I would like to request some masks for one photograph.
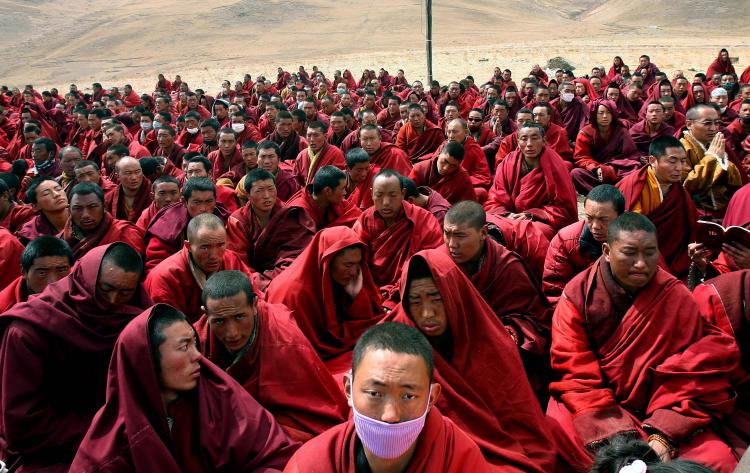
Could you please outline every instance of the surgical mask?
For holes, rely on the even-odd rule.
[[[570,102],[572,102],[575,96],[574,93],[562,93],[561,95],[560,93],[561,100],[562,100],[569,103]]]
[[[734,84],[730,83],[727,83],[722,85],[723,88],[728,91],[732,91],[733,89]]]
[[[419,418],[397,423],[388,423],[370,418],[358,412],[354,406],[353,395],[353,377],[352,380],[350,393],[352,397],[352,409],[356,433],[365,448],[379,458],[386,459],[395,459],[404,454],[416,441],[424,426],[429,409],[429,402],[423,414]]]
[[[152,123],[150,122],[140,122],[141,129],[144,130],[150,130],[152,127]]]
[[[233,123],[231,126],[231,127],[235,132],[240,133],[245,130],[245,124],[243,123]]]
[[[156,129],[161,128],[162,125],[161,122],[155,121],[153,123],[153,128]]]
[[[186,128],[186,130],[189,134],[194,135],[198,133],[199,132],[199,128],[195,127],[197,128]]]
[[[341,95],[345,93],[346,93],[346,89],[344,88],[338,88],[337,91],[338,94]]]
[[[727,106],[722,106],[724,107],[720,107],[720,110],[721,114],[724,114],[725,110],[726,112]]]

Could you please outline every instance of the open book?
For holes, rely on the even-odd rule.
[[[696,230],[696,239],[698,243],[703,243],[705,248],[717,252],[721,251],[722,244],[738,243],[750,249],[750,230],[740,226],[730,226],[725,228],[720,224],[708,221],[698,220]]]

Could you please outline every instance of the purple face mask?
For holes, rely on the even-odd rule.
[[[352,409],[356,433],[366,449],[379,458],[388,459],[395,459],[404,454],[416,441],[424,426],[429,409],[429,401],[423,414],[419,418],[397,423],[388,423],[370,418],[358,412],[354,406],[353,397],[353,381],[351,385]]]

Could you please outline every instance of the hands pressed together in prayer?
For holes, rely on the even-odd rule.
[[[530,213],[526,212],[523,212],[519,213],[510,213],[505,217],[514,220],[532,220],[532,216]]]
[[[707,151],[707,154],[712,154],[718,158],[722,162],[726,160],[726,141],[722,132],[718,132],[714,137]]]

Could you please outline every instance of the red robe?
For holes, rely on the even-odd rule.
[[[138,193],[135,197],[130,212],[126,208],[124,192],[121,184],[115,189],[109,192],[105,193],[105,208],[114,218],[129,221],[127,222],[136,223],[141,215],[148,207],[152,201],[150,181],[144,177]]]
[[[274,130],[272,133],[265,137],[265,140],[273,141],[279,145],[281,150],[281,155],[279,158],[281,162],[289,161],[290,162],[295,161],[297,156],[304,150],[307,148],[308,144],[306,140],[293,131],[291,133],[286,139],[281,138]]]
[[[293,173],[300,185],[304,186],[312,183],[315,173],[324,166],[331,165],[343,170],[346,165],[344,156],[340,149],[330,144],[326,143],[319,153],[320,153],[312,168],[311,167],[311,160],[307,148],[303,150],[298,154],[293,167]]]
[[[226,177],[232,180],[233,184],[236,186],[240,179],[245,176],[244,167],[244,163],[240,149],[236,147],[231,158],[227,165],[221,150],[212,151],[207,157],[211,163],[212,167],[211,172],[211,179],[215,182],[221,177]],[[235,169],[236,165],[244,169],[238,173]]]
[[[649,156],[649,148],[652,141],[661,136],[675,136],[675,130],[670,125],[663,123],[660,129],[654,133],[650,133],[646,131],[646,120],[644,119],[634,125],[629,129],[629,133],[641,156]]]
[[[733,195],[726,209],[726,212],[723,219],[723,225],[726,227],[734,225],[739,226],[743,226],[750,223],[750,185],[744,185]]]
[[[410,281],[408,277],[409,267],[418,257],[426,262],[442,298],[451,338],[451,355],[448,359],[437,347],[432,350],[435,364],[435,381],[443,387],[436,405],[440,412],[452,419],[476,442],[495,471],[551,472],[555,461],[555,449],[550,447],[552,440],[545,427],[544,416],[529,384],[516,346],[508,332],[472,284],[443,249],[419,251],[402,270],[401,292],[407,295]],[[415,326],[407,304],[402,303],[388,316],[389,320]]]
[[[229,352],[213,333],[205,315],[195,324],[204,356],[224,370],[243,386],[247,392],[275,417],[276,421],[292,439],[304,442],[346,420],[349,409],[343,393],[295,322],[288,308],[282,305],[269,304],[259,299],[255,323],[258,324],[256,337],[251,346],[237,359],[235,354]]]
[[[723,419],[721,427],[723,438],[727,439],[739,458],[746,451],[750,437],[750,367],[750,346],[748,346],[748,313],[746,308],[750,287],[749,270],[742,270],[711,279],[696,287],[693,294],[703,316],[709,323],[716,326],[728,335],[734,337],[739,347],[741,358],[741,366],[735,374],[733,384],[738,396],[732,412]]]
[[[24,246],[20,242],[13,234],[3,227],[0,227],[0,254],[2,254],[2,258],[0,258],[0,291],[9,285],[17,278],[21,276],[21,256],[24,250]]]
[[[447,200],[452,204],[465,200],[477,200],[475,192],[468,172],[462,166],[454,172],[445,176],[440,175],[437,170],[437,162],[438,156],[426,161],[422,161],[416,164],[410,173],[408,177],[414,181],[417,186],[427,186],[438,192]]]
[[[401,274],[401,268],[414,254],[422,250],[437,248],[443,246],[442,230],[436,218],[426,210],[404,201],[396,221],[389,228],[374,206],[367,209],[359,218],[353,228],[358,233],[360,238],[368,247],[369,258],[367,262],[376,284],[380,287],[385,299],[389,298],[396,290]]]
[[[15,306],[0,316],[0,331],[2,338],[0,345],[0,403],[3,415],[0,419],[0,456],[13,463],[13,455],[21,454],[23,471],[67,472],[71,461],[98,408],[104,403],[104,388],[113,347],[121,330],[152,301],[139,288],[128,304],[114,307],[97,294],[96,283],[102,259],[109,245],[94,249],[78,261],[69,275],[46,287],[41,294]]]
[[[316,231],[315,224],[306,213],[298,207],[287,207],[278,200],[271,212],[271,216],[265,227],[261,227],[249,203],[232,213],[227,222],[227,247],[238,255],[240,259],[258,273],[256,283],[257,288],[263,291],[274,277],[281,273],[303,250],[309,243]]]
[[[391,115],[388,109],[384,109],[378,113],[376,119],[378,125],[387,130],[393,133],[394,129],[396,125],[401,119],[400,113],[396,115]]]
[[[371,164],[380,168],[381,169],[392,169],[407,177],[413,166],[405,152],[392,143],[385,143],[383,142],[378,150],[374,154],[370,156]]]
[[[521,151],[517,150],[507,156],[498,169],[488,199],[483,205],[487,211],[503,216],[512,213],[529,212],[532,216],[532,222],[550,239],[561,228],[577,220],[577,205],[576,194],[564,163],[558,154],[549,147],[545,147],[539,158],[538,166],[525,174],[523,168],[525,160]]]
[[[4,218],[0,222],[0,226],[8,229],[11,233],[15,233],[27,222],[33,218],[39,211],[30,205],[15,203],[11,203]]]
[[[542,278],[542,285],[544,294],[552,306],[556,306],[565,286],[573,277],[593,264],[602,255],[602,245],[594,239],[590,231],[586,225],[585,221],[578,221],[561,229],[550,242],[544,262],[544,270]]]
[[[437,410],[433,408],[427,416],[425,425],[418,438],[413,457],[404,473],[458,473],[462,472],[485,473],[492,471],[474,442],[457,426],[449,418],[445,417]],[[289,462],[284,470],[285,473],[355,473],[358,440],[353,420],[351,417],[347,422],[331,429],[302,446]]]
[[[73,226],[72,219],[69,219],[64,229],[58,237],[64,239],[70,246],[73,252],[74,260],[77,260],[96,247],[120,241],[128,244],[135,249],[141,256],[145,251],[143,235],[143,231],[131,223],[123,220],[115,219],[107,212],[105,212],[103,219],[95,230],[80,240],[76,238]]]
[[[16,233],[16,235],[22,244],[26,245],[31,241],[41,236],[48,235],[54,236],[59,232],[43,213],[39,213],[26,222]]]
[[[7,285],[4,289],[0,291],[0,315],[20,302],[26,302],[29,296],[25,281],[22,276],[20,276]]]
[[[148,323],[154,308],[150,308],[134,319],[123,332],[114,348],[106,389],[106,402],[92,422],[70,469],[71,473],[102,471],[181,473],[214,470],[253,472],[271,472],[281,470],[299,445],[290,441],[271,415],[223,370],[201,357],[199,361],[199,381],[193,390],[183,393],[165,410],[151,353],[157,348],[150,345]],[[167,414],[173,418],[173,427],[168,427]]]
[[[361,214],[361,210],[352,202],[346,200],[341,204],[330,207],[326,209],[322,209],[315,201],[311,193],[311,184],[300,190],[287,201],[287,206],[299,208],[303,209],[314,222],[316,231],[320,231],[321,229],[336,226],[345,226],[352,227]]]
[[[184,313],[190,323],[196,322],[203,313],[201,299],[203,288],[196,278],[189,260],[190,256],[188,248],[184,248],[179,252],[172,255],[160,263],[150,271],[144,283],[144,288],[155,302],[168,304]],[[230,250],[225,250],[221,267],[218,271],[229,270],[238,270],[244,272],[252,281],[253,271],[242,261],[238,255]]]
[[[495,239],[499,243],[520,256],[527,265],[537,281],[541,281],[546,253],[549,246],[549,240],[538,225],[529,220],[511,220],[489,212],[486,217],[489,231],[489,236]]]
[[[486,157],[482,149],[471,136],[467,136],[463,144],[464,148],[464,157],[461,163],[462,167],[466,170],[469,175],[472,185],[478,188],[488,189],[492,183],[492,179]],[[433,158],[437,158],[445,146],[450,141],[445,141],[432,155]]]
[[[634,433],[645,439],[644,426],[650,426],[676,442],[681,458],[696,460],[722,473],[731,473],[737,462],[729,448],[709,428],[710,423],[731,411],[734,402],[729,375],[738,367],[739,355],[734,339],[703,320],[686,287],[678,280],[659,268],[652,280],[632,299],[615,281],[605,260],[601,258],[591,267],[579,274],[567,286],[553,316],[551,360],[559,380],[550,384],[551,399],[546,416],[559,424],[559,449],[572,465],[589,468],[592,458],[586,446],[622,432]]]
[[[395,144],[406,153],[408,157],[412,162],[416,162],[425,156],[428,156],[435,152],[445,139],[445,136],[442,129],[426,120],[424,123],[425,130],[419,135],[409,121],[399,129]]]
[[[266,298],[267,302],[284,304],[290,309],[301,330],[324,361],[349,353],[362,333],[382,319],[381,301],[378,289],[373,280],[367,265],[367,249],[354,230],[346,227],[331,227],[318,232],[307,247],[288,268],[273,280],[267,289]],[[351,246],[358,246],[362,248],[364,258],[361,265],[362,288],[353,298],[331,280],[330,265],[337,252]]]

